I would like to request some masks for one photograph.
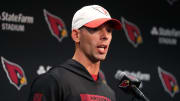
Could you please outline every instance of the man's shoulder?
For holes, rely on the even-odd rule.
[[[52,67],[48,72],[49,74],[54,76],[55,78],[58,77],[62,78],[63,77],[68,78],[66,77],[72,74],[72,72],[77,71],[75,68],[75,65],[77,68],[77,62],[73,61],[75,60],[69,59],[67,60],[61,64],[57,66]]]
[[[42,84],[44,87],[54,84],[58,84],[58,85],[62,83],[63,82],[65,82],[67,77],[68,71],[65,69],[61,67],[52,67],[52,69],[51,69],[47,72],[45,73],[40,75],[33,80],[33,85],[34,85],[38,86],[39,84],[39,88]]]
[[[56,66],[58,67],[52,67],[47,73],[47,75],[50,75],[54,77],[55,78],[62,78],[69,74],[69,72],[66,68],[61,66]]]

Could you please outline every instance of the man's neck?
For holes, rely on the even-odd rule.
[[[72,59],[76,60],[77,61],[83,65],[88,71],[91,75],[98,75],[99,70],[100,66],[100,61],[96,62],[91,61],[88,57],[83,54],[80,54],[80,52],[75,52],[75,53]]]

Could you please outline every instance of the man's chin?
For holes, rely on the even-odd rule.
[[[101,56],[99,57],[98,58],[99,61],[104,61],[106,58],[106,56]]]
[[[106,57],[98,56],[97,57],[91,58],[91,61],[95,62],[104,61]]]

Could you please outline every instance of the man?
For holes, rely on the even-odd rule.
[[[30,97],[29,101],[115,101],[115,95],[113,91],[107,84],[103,83],[102,77],[102,73],[100,71],[100,61],[103,61],[106,57],[108,50],[112,37],[112,29],[121,29],[121,25],[119,20],[112,19],[107,11],[102,7],[98,5],[90,5],[82,8],[76,12],[73,18],[72,23],[72,31],[71,36],[75,43],[75,52],[73,57],[64,63],[59,66],[52,69],[43,75],[34,80],[31,89]]]

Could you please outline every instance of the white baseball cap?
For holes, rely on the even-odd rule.
[[[106,22],[110,22],[108,21],[112,22],[113,28],[116,29],[120,30],[122,27],[120,21],[116,19],[111,18],[111,17],[108,11],[102,7],[98,5],[88,5],[90,6],[85,6],[78,10],[74,15],[72,21],[72,30],[74,29],[78,29],[83,26],[85,26],[89,28],[94,28],[98,27]]]

